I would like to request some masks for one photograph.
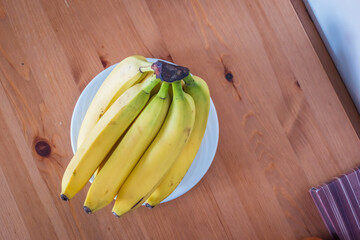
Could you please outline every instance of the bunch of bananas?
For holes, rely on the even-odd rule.
[[[89,107],[82,123],[78,137],[78,147],[77,151],[66,168],[62,181],[61,199],[66,201],[74,197],[86,184],[93,175],[95,176],[86,197],[83,210],[87,213],[92,213],[108,205],[116,197],[112,212],[116,216],[120,216],[140,206],[145,202],[146,206],[153,208],[173,192],[187,172],[200,146],[206,127],[208,117],[210,101],[209,90],[205,81],[198,77],[192,76],[187,68],[166,63],[161,61],[151,64],[143,56],[131,56],[120,62],[109,75],[99,89]]]

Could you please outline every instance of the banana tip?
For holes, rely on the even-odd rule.
[[[63,201],[68,201],[69,199],[66,195],[62,194],[60,195],[62,196],[60,196]]]
[[[151,209],[155,207],[155,206],[150,205],[149,203],[145,203],[145,205],[146,207]]]
[[[120,216],[115,213],[117,212],[112,211],[114,212],[112,212],[114,216],[119,218]]]
[[[85,213],[90,214],[92,213],[91,209],[86,206],[83,207],[83,208],[85,212]]]

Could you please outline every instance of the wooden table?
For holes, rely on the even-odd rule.
[[[320,184],[360,164],[359,117],[325,49],[300,0],[278,0],[207,1],[203,0],[161,1],[125,0],[121,1],[37,0],[0,0],[0,122],[1,126],[0,149],[0,239],[300,239],[311,236],[330,237],[308,193],[309,188]],[[202,77],[208,82],[220,122],[220,141],[214,162],[202,181],[184,196],[151,210],[143,208],[117,219],[112,215],[110,206],[92,215],[86,215],[81,207],[88,187],[69,202],[61,201],[59,195],[62,175],[72,155],[69,132],[73,108],[82,90],[97,73],[127,56],[135,54],[170,60],[190,68],[193,73]],[[227,73],[232,73],[232,81],[225,78]]]

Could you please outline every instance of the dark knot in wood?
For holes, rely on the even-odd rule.
[[[41,140],[37,142],[36,142],[35,146],[35,150],[39,156],[45,157],[49,156],[51,152],[51,148],[50,145],[45,141]]]
[[[233,81],[233,77],[232,73],[229,72],[225,74],[225,77],[227,81],[232,82]]]

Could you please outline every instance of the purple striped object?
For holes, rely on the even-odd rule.
[[[329,231],[333,238],[347,240],[360,239],[360,169],[355,169],[349,173],[337,178],[332,181],[317,188],[313,188],[309,191]]]

